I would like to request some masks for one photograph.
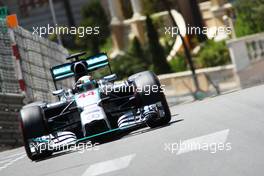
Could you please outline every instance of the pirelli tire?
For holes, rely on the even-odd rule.
[[[154,104],[160,102],[162,105],[163,109],[165,113],[165,117],[156,120],[150,121],[147,122],[147,125],[152,128],[165,125],[169,123],[171,119],[171,114],[166,98],[164,94],[163,89],[158,78],[153,72],[149,71],[144,71],[133,75],[128,78],[130,81],[134,81],[135,84],[138,90],[140,90],[139,95],[143,106]]]
[[[22,108],[20,112],[19,117],[23,137],[24,145],[27,155],[32,161],[42,159],[52,154],[52,151],[48,151],[48,150],[35,153],[33,154],[30,149],[30,145],[29,140],[46,135],[47,135],[47,131],[43,116],[43,111],[41,107],[39,106],[28,106],[23,108]]]
[[[45,102],[41,101],[37,101],[30,103],[22,107],[25,108],[26,108],[34,106],[44,106],[47,104]]]

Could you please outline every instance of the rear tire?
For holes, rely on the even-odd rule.
[[[140,94],[140,98],[143,106],[154,104],[160,102],[161,102],[165,115],[163,118],[147,121],[147,125],[152,128],[165,125],[169,123],[171,119],[171,115],[169,107],[165,97],[164,93],[162,92],[161,85],[158,78],[153,72],[149,71],[145,71],[136,74],[129,77],[129,80],[131,80],[135,82],[137,88],[141,89],[139,90],[145,90],[138,94]],[[153,89],[154,87],[158,87],[158,89]]]
[[[20,121],[23,137],[24,145],[27,155],[32,161],[42,159],[52,154],[52,151],[47,150],[33,154],[30,149],[30,145],[29,140],[33,138],[41,137],[42,136],[47,135],[47,130],[44,122],[42,109],[38,106],[31,106],[21,109],[20,114]]]

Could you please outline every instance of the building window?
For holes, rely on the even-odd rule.
[[[31,9],[37,8],[49,3],[49,0],[19,0],[18,3],[19,1],[19,6],[21,15],[24,17],[29,16],[29,13]],[[62,1],[60,0],[53,0],[54,4],[55,3],[59,1]]]

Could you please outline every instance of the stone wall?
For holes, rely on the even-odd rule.
[[[209,68],[201,69],[196,70],[197,75],[200,87],[202,91],[208,92],[214,89],[212,83],[218,86],[219,86],[220,92],[228,90],[235,89],[239,86],[236,82],[236,75],[234,71],[234,66],[232,65],[228,65],[226,66],[222,66]],[[161,84],[165,86],[165,94],[170,97],[171,96],[180,96],[184,95],[189,94],[195,91],[195,88],[193,82],[192,75],[190,71],[185,71],[187,72],[183,72],[168,74],[160,75],[158,76],[161,82]]]
[[[50,67],[55,65],[65,63],[65,57],[68,56],[68,51],[61,46],[44,38],[40,38],[39,36],[32,35],[32,33],[20,27],[13,29],[8,29],[5,20],[0,20],[0,149],[13,147],[22,145],[21,133],[19,128],[18,113],[21,107],[26,103],[33,101],[41,100],[52,101],[56,99],[51,93],[54,88],[53,82],[50,73]],[[64,82],[59,84],[59,86],[68,86],[72,84],[69,82]]]
[[[23,80],[25,81],[26,89],[26,94],[27,98],[31,101],[41,100],[48,101],[53,101],[57,98],[52,95],[52,91],[55,89],[50,72],[50,67],[61,64],[66,62],[65,58],[68,56],[68,52],[66,49],[59,45],[44,38],[34,35],[30,32],[20,27],[14,30],[15,40],[19,50],[21,68]],[[64,82],[64,87],[69,84]]]
[[[24,96],[20,94],[6,94],[0,93],[0,150],[4,148],[8,148],[22,145],[23,143],[18,120],[18,113],[23,104],[23,102]]]

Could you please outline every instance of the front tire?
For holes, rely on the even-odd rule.
[[[165,115],[164,117],[156,119],[151,119],[147,121],[147,125],[151,128],[153,128],[166,125],[171,121],[171,113],[164,94],[162,93],[160,96],[160,101],[162,105]]]
[[[29,142],[31,139],[47,135],[47,130],[44,122],[42,109],[38,106],[31,106],[21,109],[19,118],[20,120],[21,128],[23,137],[24,145],[27,155],[32,161],[42,159],[52,154],[52,151],[47,150],[39,152],[37,148],[36,149],[36,153],[32,153],[31,150],[30,142]]]
[[[160,82],[158,78],[153,72],[149,71],[145,71],[136,74],[129,77],[129,80],[131,80],[135,82],[137,88],[138,88],[143,91],[138,94],[140,94],[140,98],[143,106],[154,104],[160,102],[162,105],[165,115],[164,117],[151,120],[147,121],[147,125],[152,128],[165,125],[169,123],[171,119],[171,115],[169,107],[164,94],[161,88],[161,86]],[[158,88],[158,89],[155,88],[159,87]]]

